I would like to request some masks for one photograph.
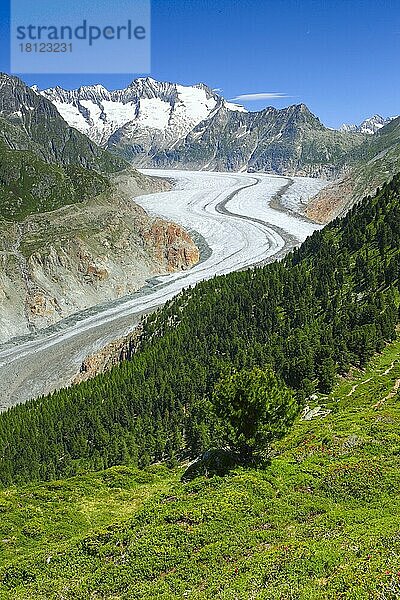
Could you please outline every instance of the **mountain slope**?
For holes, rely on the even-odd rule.
[[[74,387],[56,392],[45,400],[38,399],[13,408],[0,416],[0,444],[5,449],[0,459],[0,479],[5,483],[20,482],[70,475],[83,468],[99,468],[127,462],[144,466],[155,461],[191,456],[219,441],[218,427],[213,416],[212,391],[218,378],[229,370],[269,365],[296,393],[299,402],[314,392],[328,393],[332,388],[337,372],[346,373],[353,366],[361,366],[395,337],[398,319],[400,236],[400,175],[374,197],[307,239],[301,247],[283,261],[209,280],[183,292],[146,320],[137,353],[117,368]]]
[[[369,136],[363,145],[350,152],[346,160],[348,165],[346,174],[326,188],[312,199],[307,209],[307,214],[313,219],[323,223],[328,221],[340,214],[344,214],[352,205],[360,201],[363,197],[374,194],[378,188],[391,179],[394,173],[400,172],[400,117],[397,117],[380,129],[373,135]]]
[[[28,334],[53,324],[74,313],[136,291],[152,277],[191,267],[199,261],[199,252],[189,235],[179,226],[147,215],[144,210],[132,202],[132,197],[144,193],[132,175],[124,176],[119,190],[115,182],[112,189],[93,198],[49,212],[29,215],[17,223],[0,223],[1,244],[0,249],[0,343],[13,337]],[[162,190],[162,184],[153,184],[153,190]],[[124,177],[130,181],[128,189]]]
[[[364,138],[358,134],[348,135],[325,128],[303,103],[280,110],[271,107],[259,112],[251,113],[239,113],[221,108],[216,114],[198,125],[181,143],[177,144],[170,150],[155,154],[152,158],[152,163],[158,166],[174,166],[183,165],[189,168],[203,168],[219,170],[250,170],[292,175],[325,176],[330,177],[340,171],[345,156],[349,150],[361,144]],[[120,145],[117,149],[125,155],[124,149]]]
[[[111,187],[107,177],[100,173],[83,167],[78,164],[62,164],[45,161],[42,157],[42,148],[30,139],[23,129],[0,118],[0,217],[8,221],[18,221],[30,214],[54,210],[63,206],[80,202],[104,192]]]
[[[317,398],[331,414],[307,421],[299,418],[290,433],[276,445],[270,463],[258,469],[236,469],[224,477],[200,478],[185,484],[180,481],[182,468],[168,469],[163,465],[154,465],[140,471],[131,466],[120,466],[53,482],[10,487],[0,491],[2,545],[0,549],[0,596],[6,600],[61,598],[72,600],[90,597],[150,600],[157,597],[207,600],[218,597],[249,599],[254,597],[274,598],[397,598],[399,589],[398,558],[400,552],[398,531],[399,495],[399,433],[400,405],[395,393],[400,379],[400,341],[396,340],[366,366],[365,371],[356,371],[339,382],[328,397]]]
[[[4,74],[0,74],[0,217],[9,220],[18,220],[32,213],[51,210],[95,196],[109,188],[109,183],[105,175],[128,167],[126,163],[100,148],[79,132],[71,128],[61,117],[51,102],[37,94],[17,78]]]
[[[43,160],[64,165],[73,164],[98,171],[107,172],[116,172],[126,167],[126,163],[117,157],[111,155],[78,131],[70,127],[68,123],[63,119],[52,102],[48,100],[27,86],[18,78],[0,72],[0,116],[11,124],[19,127],[40,152]],[[14,140],[9,136],[7,143],[10,149],[20,149],[20,139]]]
[[[363,134],[337,132],[324,127],[320,122],[304,105],[292,106],[279,111],[271,107],[259,112],[249,113],[239,106],[228,102],[205,85],[187,86],[160,82],[147,78],[134,80],[126,89],[110,92],[101,86],[85,87],[70,91],[57,88],[41,91],[43,95],[54,103],[68,122],[134,164],[144,166],[192,168],[197,169],[241,170],[250,169],[267,171],[279,174],[318,175],[332,176],[341,170],[345,153],[361,144],[365,138]]]
[[[167,182],[157,181],[138,173],[122,159],[112,155],[66,123],[51,102],[36,93],[17,78],[1,74],[0,82],[0,343],[13,337],[34,332],[75,312],[135,291],[154,275],[192,266],[199,258],[198,250],[190,237],[179,227],[159,219],[151,218],[132,201],[132,197],[148,192],[169,188]]]

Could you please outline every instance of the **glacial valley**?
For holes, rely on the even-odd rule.
[[[319,226],[301,215],[301,211],[308,199],[326,186],[324,181],[313,178],[290,178],[259,174],[146,170],[146,175],[168,178],[176,182],[173,190],[160,192],[135,198],[135,202],[154,217],[161,217],[182,226],[203,242],[202,260],[191,269],[152,278],[141,290],[95,306],[80,313],[75,313],[49,327],[16,341],[4,344],[0,350],[0,409],[24,401],[69,384],[76,375],[84,359],[102,348],[106,344],[129,333],[144,314],[152,311],[185,288],[205,279],[280,258],[293,247],[297,246]]]

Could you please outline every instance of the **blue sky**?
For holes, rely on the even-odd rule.
[[[400,53],[400,0],[152,0],[152,78],[188,84],[203,82],[219,90],[228,99],[251,94],[282,94],[281,98],[269,97],[241,102],[252,111],[271,105],[278,107],[303,102],[327,125],[334,127],[344,122],[358,122],[376,112],[386,116],[400,114],[400,71],[398,64]],[[122,75],[20,75],[29,84],[37,83],[41,87],[59,85],[69,88],[99,82],[111,89],[126,86],[137,73]],[[9,13],[7,1],[1,0],[0,17],[0,70],[9,72],[8,28]]]

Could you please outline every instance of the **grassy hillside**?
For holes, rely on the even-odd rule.
[[[0,217],[8,221],[19,221],[31,214],[51,211],[66,205],[82,202],[88,198],[96,196],[110,188],[110,182],[105,176],[77,165],[60,165],[47,163],[28,150],[10,150],[0,146]]]
[[[160,464],[141,471],[125,465],[60,481],[5,489],[0,493],[0,599],[143,599],[213,598],[230,599],[366,600],[394,600],[400,596],[400,544],[398,518],[400,507],[400,441],[399,424],[400,340],[396,340],[362,370],[340,380],[329,395],[317,400],[333,412],[306,422],[299,419],[290,434],[275,446],[271,463],[259,469],[236,470],[224,477],[199,478],[185,484],[180,482],[181,467],[170,470]]]

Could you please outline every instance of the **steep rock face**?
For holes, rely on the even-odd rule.
[[[128,199],[119,190],[110,197],[106,196],[74,206],[65,207],[49,213],[31,216],[10,228],[10,224],[0,224],[1,233],[8,231],[7,240],[3,241],[0,274],[0,342],[38,330],[76,312],[134,292],[153,276],[192,267],[199,259],[199,252],[189,235],[177,225],[149,217],[145,211]],[[157,186],[162,189],[163,183],[157,181]],[[129,190],[129,198],[132,192],[132,185]]]
[[[188,233],[178,225],[173,223],[167,223],[159,219],[156,219],[149,230],[143,236],[144,240],[150,247],[154,249],[155,260],[161,264],[165,264],[168,272],[173,272],[179,270],[185,269],[197,263],[199,259],[199,252],[197,247],[193,245],[192,241]]]
[[[270,107],[258,112],[249,113],[241,106],[230,103],[203,84],[192,86],[182,86],[146,78],[133,81],[126,89],[110,92],[100,85],[69,91],[56,88],[40,92],[51,101],[69,123],[135,165],[146,166],[237,171],[242,170],[265,171],[280,174],[321,176],[332,177],[341,171],[347,152],[362,143],[366,136],[359,133],[345,133],[328,129],[302,104],[280,110]]]
[[[169,150],[159,152],[151,157],[152,163],[159,167],[183,167],[193,169],[265,171],[282,175],[300,175],[334,177],[343,167],[345,157],[349,150],[363,143],[364,136],[357,134],[352,135],[326,129],[303,103],[280,110],[270,107],[260,112],[250,113],[239,113],[222,108],[207,120],[199,124],[186,138]]]
[[[14,126],[19,128],[21,136],[8,135],[8,142],[11,149],[20,149],[19,140],[22,136],[29,141],[30,149],[35,151],[39,157],[49,163],[57,163],[63,165],[78,165],[85,168],[103,172],[115,172],[127,167],[126,163],[118,157],[111,155],[79,131],[69,126],[68,122],[63,119],[53,103],[27,86],[19,78],[0,72],[0,116]]]

